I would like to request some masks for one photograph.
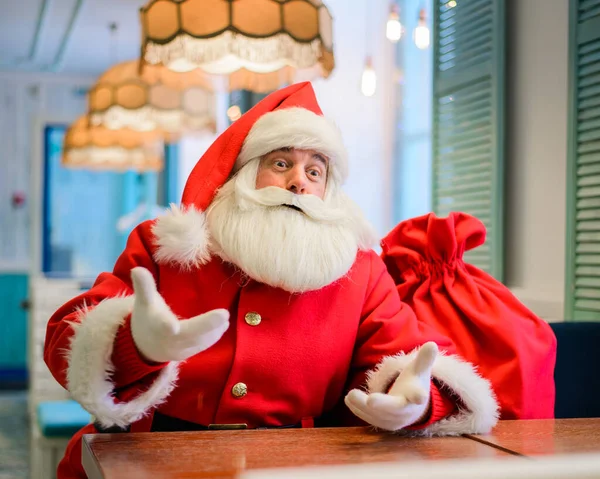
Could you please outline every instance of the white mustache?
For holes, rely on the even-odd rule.
[[[259,207],[270,207],[291,206],[299,209],[310,218],[319,221],[332,223],[349,220],[347,210],[328,205],[320,198],[316,196],[308,194],[295,194],[282,188],[272,186],[259,189],[251,189],[242,185],[242,182],[236,182],[235,190],[238,207],[242,210],[250,210]]]

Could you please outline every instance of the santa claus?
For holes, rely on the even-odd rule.
[[[488,381],[477,374],[472,366],[454,355],[451,343],[434,332],[424,331],[411,310],[401,302],[393,282],[379,256],[371,248],[374,234],[358,208],[340,189],[347,174],[347,156],[339,131],[323,117],[310,84],[301,82],[271,94],[226,130],[199,161],[187,181],[181,207],[155,220],[142,223],[133,232],[112,273],[102,273],[91,289],[60,308],[48,322],[44,358],[55,377],[96,420],[73,437],[58,470],[58,478],[86,477],[81,465],[81,435],[106,431],[169,431],[219,428],[302,427],[351,424],[350,417],[387,431],[416,435],[452,435],[489,432],[498,419],[498,406]]]

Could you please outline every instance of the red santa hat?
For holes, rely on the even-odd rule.
[[[227,181],[230,176],[251,160],[262,156],[272,151],[285,147],[315,150],[325,155],[329,160],[329,177],[341,184],[347,178],[347,154],[338,128],[324,117],[318,103],[311,83],[303,82],[286,87],[269,95],[232,124],[211,146],[196,164],[189,177],[183,194],[182,203],[184,207],[194,207],[202,212],[210,205],[218,189]]]

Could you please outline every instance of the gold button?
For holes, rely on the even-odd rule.
[[[260,324],[262,319],[260,314],[256,312],[249,312],[245,315],[245,319],[246,323],[252,326],[256,326]]]
[[[247,393],[247,388],[246,384],[240,382],[240,383],[235,384],[232,389],[232,394],[234,397],[239,398],[244,397]]]

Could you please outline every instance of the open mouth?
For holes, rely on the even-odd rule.
[[[297,211],[303,213],[302,209],[294,205],[285,204],[282,206],[284,206]]]

